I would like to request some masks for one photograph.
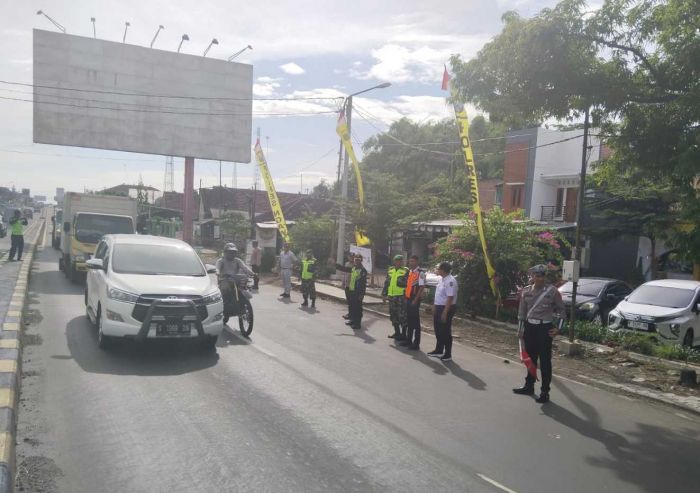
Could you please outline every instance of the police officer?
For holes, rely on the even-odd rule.
[[[398,343],[402,346],[406,346],[410,350],[418,350],[420,347],[421,331],[420,318],[420,306],[423,294],[425,288],[426,274],[424,270],[420,268],[418,255],[414,255],[409,258],[409,272],[405,294],[406,311],[407,333],[407,339]]]
[[[292,269],[298,260],[294,253],[291,251],[288,243],[284,243],[282,252],[280,252],[278,264],[279,269],[283,284],[284,292],[279,296],[283,298],[290,298],[291,288],[292,290],[291,274]]]
[[[348,325],[353,329],[358,331],[361,327],[361,322],[363,315],[363,308],[362,304],[366,290],[368,274],[362,263],[363,257],[359,253],[353,257],[353,263],[352,267],[347,267],[336,263],[336,269],[341,271],[350,273],[348,284],[348,297],[349,319],[346,325]]]
[[[406,307],[405,298],[405,289],[407,284],[409,269],[403,266],[403,255],[397,255],[393,257],[394,265],[389,267],[382,292],[383,301],[389,301],[389,309],[391,322],[394,328],[394,333],[387,336],[394,339],[398,342],[407,339]]]
[[[28,223],[27,219],[21,216],[21,211],[18,209],[14,211],[14,216],[9,221],[11,232],[11,247],[8,258],[9,262],[14,260],[15,252],[17,255],[17,260],[21,262],[24,245],[24,228]]]
[[[556,287],[546,282],[547,266],[540,264],[531,268],[532,284],[523,289],[518,314],[519,325],[518,336],[522,338],[525,348],[533,363],[537,366],[539,360],[542,382],[540,395],[535,402],[542,403],[549,402],[550,385],[552,377],[552,341],[563,325],[566,313],[565,308],[561,295]],[[535,378],[528,372],[523,387],[513,389],[514,393],[522,395],[534,395]],[[554,326],[554,319],[555,313],[558,317],[558,324]]]
[[[315,286],[316,270],[316,259],[312,250],[308,249],[306,253],[306,258],[302,260],[301,279],[301,288],[304,302],[300,304],[303,307],[307,307],[309,298],[311,299],[311,308],[315,308],[316,294]]]

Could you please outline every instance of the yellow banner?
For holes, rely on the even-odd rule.
[[[346,152],[351,160],[356,179],[358,190],[358,195],[361,211],[364,211],[364,196],[363,185],[358,162],[352,146],[351,137],[344,115],[341,113],[336,130],[342,141]]]
[[[285,242],[289,243],[290,241],[289,235],[285,219],[279,201],[269,169],[259,140],[258,139],[254,149],[257,161],[264,181],[270,204],[271,209],[281,235]]]
[[[359,166],[352,144],[349,130],[343,113],[341,113],[336,130],[342,141],[344,147],[352,163],[358,189],[358,196],[361,212],[364,212],[364,195],[363,184]],[[364,247],[370,245],[371,243],[365,232],[356,227],[355,232],[355,239],[357,246]]]
[[[494,295],[498,300],[500,297],[494,281],[495,271],[491,263],[488,253],[484,230],[482,212],[480,206],[477,177],[472,148],[469,137],[469,123],[466,111],[463,104],[455,103],[454,108],[455,114],[460,136],[460,141],[464,156],[467,168],[470,187],[470,194],[474,213],[480,238],[490,285]]]

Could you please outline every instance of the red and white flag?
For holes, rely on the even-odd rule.
[[[444,71],[442,81],[442,87],[441,85],[442,90],[449,90],[449,85],[450,77],[445,64]]]

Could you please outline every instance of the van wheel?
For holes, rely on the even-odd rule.
[[[683,340],[682,345],[686,347],[691,348],[693,347],[694,337],[694,333],[692,328],[691,328],[687,330]]]

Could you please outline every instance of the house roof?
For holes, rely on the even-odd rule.
[[[266,191],[236,188],[216,187],[200,190],[203,202],[205,214],[210,213],[212,209],[223,209],[233,211],[240,211],[251,212],[253,198],[255,201],[255,218],[262,222],[274,219],[272,213]],[[332,210],[335,202],[325,199],[318,199],[310,196],[295,193],[277,192],[279,201],[286,219],[296,219],[306,214],[318,215],[326,213]]]
[[[122,184],[109,188],[104,189],[103,192],[117,193],[121,193],[128,194],[129,190],[136,189],[136,190],[155,191],[159,191],[158,189],[150,186],[144,185],[139,185]]]

